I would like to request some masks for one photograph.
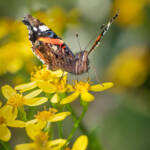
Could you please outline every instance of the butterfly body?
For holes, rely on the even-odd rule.
[[[96,40],[96,41],[90,50],[91,51],[86,51],[86,50],[78,52],[77,54],[74,54],[61,38],[59,37],[50,29],[44,24],[37,19],[30,15],[26,15],[23,20],[23,23],[28,27],[29,33],[29,40],[31,41],[32,45],[32,50],[37,57],[45,64],[47,65],[49,69],[54,71],[60,69],[67,72],[78,75],[87,72],[89,69],[89,61],[88,57],[90,52],[97,46],[100,40],[103,35],[101,33]],[[107,26],[104,28],[103,33],[107,31],[110,25],[110,21],[109,23],[109,26]]]

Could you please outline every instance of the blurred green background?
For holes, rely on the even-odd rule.
[[[102,41],[99,47],[91,54],[90,58],[91,68],[89,72],[91,80],[96,83],[94,71],[95,69],[100,82],[109,81],[114,82],[115,86],[110,90],[101,94],[96,94],[96,100],[90,104],[89,110],[84,119],[84,123],[90,134],[96,136],[103,150],[150,150],[150,39],[150,0],[1,0],[0,3],[0,86],[7,84],[11,84],[12,86],[29,81],[30,75],[35,65],[41,65],[41,62],[32,54],[31,45],[28,39],[28,31],[21,21],[23,17],[26,13],[30,13],[38,18],[64,39],[74,53],[78,52],[80,49],[75,36],[75,32],[79,33],[79,39],[81,44],[81,48],[84,49],[90,40],[94,40],[100,31],[100,26],[104,23],[106,23],[115,12],[116,10],[120,9],[120,13],[117,19]],[[12,139],[12,143],[17,145],[20,141],[20,136],[15,135]],[[76,108],[76,112],[80,113],[79,102],[75,102],[71,105]],[[66,122],[66,126],[70,127],[70,122]],[[87,77],[85,73],[81,78],[81,79]],[[0,95],[0,99],[3,101],[2,95]],[[89,45],[87,49],[88,50],[91,45]],[[77,134],[80,134],[80,130]]]

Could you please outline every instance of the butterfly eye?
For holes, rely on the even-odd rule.
[[[47,35],[52,38],[53,36],[54,38],[54,32],[50,31],[46,31]]]

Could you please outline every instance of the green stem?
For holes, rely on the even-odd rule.
[[[60,120],[57,124],[58,130],[58,134],[59,138],[63,138],[63,122],[61,121]],[[58,105],[57,108],[59,111],[60,112],[62,112],[64,110],[65,106]]]
[[[19,107],[20,116],[21,120],[25,121],[26,122],[27,121],[26,112],[24,111],[24,107],[22,106],[23,107]]]
[[[80,122],[79,127],[79,128],[83,134],[87,135],[89,139],[89,144],[88,144],[90,148],[90,149],[95,150],[102,150],[102,148],[100,144],[98,139],[97,139],[96,135],[95,135],[92,133],[90,133],[82,122]],[[77,120],[78,120],[79,117],[78,116],[71,106],[70,105],[69,103],[67,106],[67,108],[71,113],[72,115],[71,116],[74,122]]]
[[[73,127],[71,132],[67,139],[67,144],[65,145],[68,145],[73,136],[75,132],[79,126],[79,125],[85,114],[88,108],[88,102],[87,104],[83,106],[83,110],[79,118],[79,119],[76,120]]]
[[[48,132],[51,140],[52,140],[54,135],[53,130],[53,124],[51,124],[49,128],[49,131]]]
[[[67,104],[67,108],[69,111],[70,113],[71,111],[71,116],[74,122],[78,119],[78,118],[72,107],[71,108],[70,104]]]
[[[51,140],[53,137],[53,126],[49,121],[44,129],[44,132],[48,132],[48,134]]]
[[[70,105],[69,103],[67,106],[67,109],[71,112],[71,116],[74,122],[77,120],[79,119],[77,118],[79,118],[77,114]],[[87,134],[88,132],[88,131],[82,122],[80,122],[79,127],[82,132],[82,133]]]
[[[0,143],[4,149],[2,150],[11,150],[10,144],[8,142],[4,142],[0,140]],[[1,148],[0,147],[0,149],[1,149]]]
[[[59,122],[58,123],[58,130],[59,138],[63,138],[63,134],[62,121],[61,121]]]

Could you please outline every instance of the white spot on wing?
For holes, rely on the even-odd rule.
[[[58,46],[52,45],[52,48],[55,52],[58,48],[56,47]]]
[[[39,30],[35,27],[33,27],[33,30],[35,31]]]
[[[42,31],[42,32],[50,29],[46,26],[44,25],[40,25],[42,26],[39,26],[40,31]]]

